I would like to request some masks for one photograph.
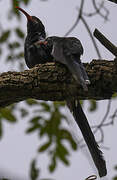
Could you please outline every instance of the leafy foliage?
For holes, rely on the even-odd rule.
[[[97,110],[97,102],[95,100],[91,100],[89,101],[90,103],[89,111],[93,111]]]
[[[1,36],[0,37],[0,44],[5,43],[8,39],[10,36],[10,30],[6,30],[8,31],[3,31]]]
[[[39,174],[39,170],[40,169],[36,168],[36,160],[34,160],[36,159],[32,160],[31,165],[30,169],[31,167],[30,172],[30,176],[31,180],[36,180],[38,178]]]
[[[69,142],[69,145],[70,143],[72,149],[75,150],[77,149],[77,146],[71,135],[66,128],[62,128],[62,121],[65,120],[66,122],[67,118],[64,114],[62,114],[60,110],[61,106],[60,104],[55,102],[53,103],[50,104],[52,105],[42,102],[39,104],[41,105],[41,109],[38,110],[39,115],[34,117],[30,120],[30,126],[27,130],[26,133],[38,132],[40,138],[46,137],[47,139],[47,141],[38,148],[38,152],[41,153],[47,151],[49,156],[51,160],[48,169],[49,167],[49,171],[52,172],[56,169],[58,159],[64,163],[65,165],[69,165],[69,163],[68,159],[69,153],[68,149],[64,144],[65,141]],[[50,114],[50,116],[48,117],[43,117],[45,116],[41,115],[41,112],[49,112]]]
[[[18,26],[15,30],[16,35],[20,38],[23,39],[24,39],[24,33]]]
[[[0,111],[0,140],[2,138],[3,134],[3,121],[5,120],[9,122],[10,123],[16,123],[17,120],[15,115],[14,114],[13,110],[11,109],[13,108],[7,107],[5,108],[1,108]]]

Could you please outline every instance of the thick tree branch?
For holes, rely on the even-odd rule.
[[[117,0],[107,0],[113,2],[117,4]]]
[[[18,102],[24,100],[28,98],[33,98],[41,100],[52,101],[62,101],[68,98],[69,95],[81,99],[94,99],[98,100],[107,99],[111,98],[112,94],[117,91],[117,72],[116,68],[115,63],[114,61],[100,60],[94,60],[89,64],[84,64],[86,67],[91,82],[88,93],[84,92],[82,88],[83,87],[78,86],[65,66],[58,64],[51,63],[47,64],[39,65],[30,70],[26,70],[23,72],[10,72],[2,73],[0,76],[0,107],[3,107],[13,103]]]
[[[93,33],[95,37],[99,40],[102,45],[106,47],[104,48],[107,48],[111,53],[117,57],[117,47],[104,36],[98,29],[95,29],[94,33]]]

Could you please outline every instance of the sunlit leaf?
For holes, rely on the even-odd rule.
[[[1,108],[0,111],[1,116],[7,120],[12,123],[16,122],[16,119],[15,114],[14,116],[11,110],[12,109],[6,108]]]
[[[10,35],[10,30],[6,30],[8,31],[4,31],[0,37],[0,43],[3,43],[7,41]]]

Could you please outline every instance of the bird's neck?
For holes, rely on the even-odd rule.
[[[36,42],[37,41],[42,40],[46,38],[46,36],[45,32],[40,32],[34,31],[36,32],[32,31],[34,32],[28,32],[27,36],[29,41],[32,43]]]

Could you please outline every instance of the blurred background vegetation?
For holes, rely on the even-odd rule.
[[[66,166],[70,165],[69,157],[71,149],[75,152],[80,146],[77,144],[69,130],[63,126],[63,122],[66,122],[68,118],[66,114],[62,110],[66,104],[63,102],[49,102],[39,101],[32,99],[27,99],[20,107],[18,103],[12,105],[5,108],[0,109],[0,139],[4,138],[5,131],[3,127],[4,125],[4,121],[7,121],[9,123],[15,124],[22,119],[28,118],[29,119],[25,133],[28,134],[37,133],[39,142],[41,138],[46,137],[46,142],[43,144],[38,146],[37,150],[35,146],[35,154],[47,153],[50,160],[47,166],[49,172],[54,172],[58,164],[59,167],[59,161],[62,161]],[[20,7],[25,6],[25,10],[30,4],[31,0],[10,0],[9,8],[7,9],[6,22],[11,22],[15,20],[21,22],[16,24],[11,28],[8,26],[7,28],[7,24],[4,26],[2,21],[0,21],[0,59],[5,66],[16,67],[17,70],[22,71],[25,69],[24,54],[24,42],[26,34],[19,24],[22,23],[22,15],[19,11],[14,8],[19,5]],[[87,22],[85,18],[87,17],[93,19],[94,16],[100,16],[104,21],[108,21],[109,17],[109,11],[106,7],[103,0],[99,3],[93,0],[90,1],[93,7],[93,11],[85,12],[83,8],[79,5],[84,5],[85,1],[81,0],[78,0],[78,15],[75,22],[71,28],[66,32],[66,36],[69,35],[78,24],[80,20],[84,23],[84,27],[88,33],[95,48],[98,57],[101,57],[101,54],[96,43],[94,38],[91,35],[92,33]],[[39,166],[36,162],[37,162],[38,156],[31,159],[31,163],[26,165],[30,167],[30,173],[29,175],[31,180],[37,180],[35,179],[45,180],[40,177],[41,168],[40,170]],[[89,102],[89,111],[94,112],[98,107],[97,101],[91,100]],[[69,149],[65,142],[68,142],[70,145]],[[45,3],[49,3],[50,0],[42,2]],[[116,176],[112,179],[116,180],[117,178]],[[116,118],[116,113],[115,115],[113,118]],[[103,123],[102,125],[99,127],[103,127]],[[117,167],[114,168],[117,170]]]

